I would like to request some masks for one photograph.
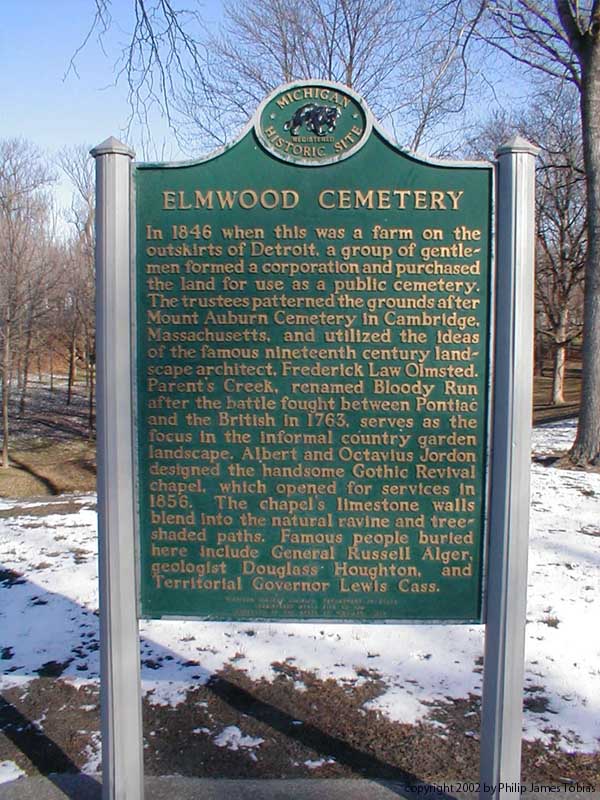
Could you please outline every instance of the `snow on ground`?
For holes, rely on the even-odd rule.
[[[426,717],[430,702],[480,693],[484,626],[295,624],[255,623],[204,623],[193,621],[144,621],[140,622],[143,690],[153,703],[180,703],[188,688],[206,680],[230,661],[254,678],[273,677],[273,662],[289,661],[294,667],[342,681],[362,681],[370,669],[378,674],[388,688],[370,704],[393,719],[409,723]],[[589,752],[600,747],[600,639],[594,602],[600,587],[600,475],[532,465],[532,514],[527,625],[524,731],[526,738],[550,740],[557,730],[561,747]],[[75,684],[98,681],[98,634],[95,495],[59,499],[72,504],[71,511],[42,516],[39,512],[44,503],[1,501],[0,511],[19,506],[18,516],[0,519],[0,656],[2,660],[1,687],[24,684],[42,674],[58,674]],[[568,447],[576,430],[572,420],[535,428],[533,448],[537,456]],[[219,742],[228,747],[258,747],[233,726],[219,733]],[[0,779],[11,768],[0,764]]]
[[[322,767],[327,764],[335,763],[335,759],[331,758],[326,759],[322,759],[324,758],[316,760],[307,760],[303,763],[310,769],[317,769]]]
[[[10,782],[18,779],[26,774],[24,771],[19,768],[17,764],[12,761],[0,761],[0,784]]]
[[[264,742],[264,738],[243,735],[242,731],[235,725],[225,727],[214,739],[215,744],[219,747],[225,747],[234,751],[241,749],[253,749],[259,746]]]

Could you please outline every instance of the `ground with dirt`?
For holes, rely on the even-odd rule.
[[[24,497],[61,494],[66,492],[95,490],[96,480],[96,457],[95,430],[90,435],[87,390],[84,384],[75,384],[69,403],[65,379],[55,378],[52,387],[45,381],[33,380],[29,392],[25,411],[20,414],[16,396],[11,403],[9,452],[10,466],[6,469],[0,468],[0,497]]]
[[[477,780],[479,754],[479,698],[473,697],[432,705],[428,720],[414,725],[395,724],[379,712],[363,708],[365,703],[382,690],[375,676],[359,685],[340,686],[336,681],[322,681],[307,673],[296,675],[290,665],[283,665],[274,681],[253,681],[241,670],[230,667],[190,693],[178,707],[156,706],[144,701],[145,769],[148,775],[174,774],[218,778],[370,778],[412,783],[416,780],[435,783]],[[27,693],[15,688],[5,691],[0,701],[0,761],[14,761],[25,773],[74,772],[93,765],[99,739],[99,702],[96,688],[88,686],[77,687],[48,675],[29,684]],[[540,742],[523,742],[522,782],[545,784],[571,782],[592,787],[600,786],[600,754],[572,754]],[[216,722],[225,729],[221,739],[206,735]],[[48,665],[48,672],[60,670],[60,665]],[[295,688],[299,678],[306,688]]]

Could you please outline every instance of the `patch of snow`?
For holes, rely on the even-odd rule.
[[[15,780],[27,774],[13,761],[6,760],[4,761],[0,761],[0,784],[10,782]]]
[[[86,760],[81,770],[84,774],[96,774],[100,772],[101,766],[101,736],[100,732],[95,732],[90,736],[91,741],[85,748],[84,753]]]
[[[225,747],[231,750],[236,751],[241,748],[246,749],[252,749],[258,747],[264,742],[263,738],[257,737],[245,736],[238,727],[233,725],[227,727],[213,739],[214,743],[219,747]]]
[[[327,764],[335,763],[335,759],[331,758],[326,759],[322,758],[317,760],[307,760],[303,763],[310,769],[317,769]]]
[[[537,426],[533,429],[532,436],[532,452],[536,455],[544,455],[560,451],[567,451],[571,446],[575,436],[577,424],[577,420],[574,418],[557,422],[549,423]]]
[[[174,680],[164,679],[150,680],[142,679],[142,690],[151,705],[169,705],[174,707],[183,702],[190,688],[190,682],[183,680]]]

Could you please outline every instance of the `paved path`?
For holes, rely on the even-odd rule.
[[[145,800],[243,800],[400,800],[448,800],[453,796],[465,800],[477,800],[477,793],[446,793],[428,785],[416,786],[408,788],[397,783],[347,779],[257,780],[198,779],[179,777],[148,777],[146,781]],[[0,800],[89,800],[101,800],[100,778],[80,774],[74,775],[63,774],[44,777],[26,777],[0,786]],[[526,792],[520,793],[515,783],[513,791],[509,791],[509,797],[526,800],[539,800],[541,794],[554,798],[567,797],[573,800],[600,800],[600,791],[591,793],[578,791],[578,787],[563,787],[551,793],[547,786],[543,792],[530,790],[534,787],[526,786]]]

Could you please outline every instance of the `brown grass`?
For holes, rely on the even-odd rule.
[[[10,468],[4,469],[0,468],[0,497],[18,497],[48,495],[58,495],[68,492],[83,492],[94,491],[96,487],[96,459],[95,444],[81,439],[74,439],[70,441],[55,441],[51,439],[36,439],[17,444],[10,452]]]

